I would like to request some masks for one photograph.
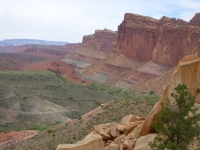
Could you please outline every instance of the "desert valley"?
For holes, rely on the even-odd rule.
[[[155,130],[151,129],[151,124],[154,120],[155,116],[161,108],[161,103],[165,102],[178,84],[185,84],[188,88],[191,95],[195,97],[195,106],[200,108],[200,13],[196,13],[192,19],[188,22],[181,19],[171,18],[164,16],[159,19],[132,13],[126,13],[117,31],[112,31],[106,28],[95,30],[93,34],[83,36],[82,43],[62,43],[49,41],[13,40],[0,41],[0,149],[11,150],[92,150],[151,150],[148,142],[153,140],[157,134]],[[200,148],[200,141],[197,141],[187,149]]]

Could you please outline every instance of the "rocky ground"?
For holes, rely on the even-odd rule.
[[[112,122],[120,122],[121,120],[125,115],[134,114],[141,116],[143,116],[147,115],[156,101],[152,100],[151,101],[137,100],[114,100],[101,106],[87,113],[81,117],[75,120],[71,120],[67,121],[43,131],[38,133],[39,134],[29,140],[14,144],[9,143],[10,147],[6,148],[7,150],[11,150],[14,148],[18,150],[25,149],[31,149],[46,150],[55,149],[59,143],[73,143],[76,141],[81,140],[84,136],[88,134],[88,133],[94,125],[103,123]]]

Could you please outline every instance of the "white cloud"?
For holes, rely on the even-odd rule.
[[[180,18],[184,19],[188,21],[193,17],[195,13],[200,12],[200,1],[190,0],[179,0],[179,3],[180,5],[183,9],[181,15],[180,13]]]
[[[129,12],[154,17],[158,19],[163,16],[176,17],[176,18],[180,17],[183,19],[189,20],[199,9],[200,11],[199,2],[192,0],[168,0],[166,1],[154,0],[111,0],[68,0],[10,0],[1,0],[0,7],[0,22],[1,20],[0,29],[0,40],[11,38],[30,38],[50,40],[59,40],[73,42],[81,42],[83,35],[92,34],[95,29],[102,29],[106,28],[114,30],[117,30],[118,25],[123,21],[124,13]]]

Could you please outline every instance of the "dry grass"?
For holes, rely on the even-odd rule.
[[[127,115],[132,114],[140,116],[146,116],[152,108],[156,101],[134,100],[113,100],[113,101],[106,103],[104,107],[98,108],[94,111],[77,119],[73,120],[60,124],[54,126],[46,130],[39,133],[38,135],[31,139],[14,145],[10,145],[10,147],[5,149],[8,150],[32,150],[30,149],[39,150],[55,150],[58,144],[65,143],[73,143],[77,141],[82,139],[85,135],[87,135],[89,131],[94,125],[99,124],[110,122],[120,122],[120,121],[123,117]]]

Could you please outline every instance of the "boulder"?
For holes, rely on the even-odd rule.
[[[118,144],[114,144],[112,143],[105,148],[107,150],[120,150],[120,148]]]
[[[125,130],[126,125],[125,127],[125,125],[117,124],[117,130],[121,132],[124,132]]]
[[[86,136],[83,140],[78,142],[75,144],[62,144],[58,145],[57,149],[55,150],[104,150],[104,146],[102,138],[100,135],[94,132],[91,132],[90,134]]]
[[[91,132],[95,131],[97,133],[100,135],[101,135],[102,139],[105,141],[107,141],[113,138],[113,135],[115,138],[116,134],[114,130],[115,127],[116,129],[117,123],[113,122],[114,123],[109,123],[105,124],[95,125],[91,130]],[[112,127],[112,134],[111,131],[111,125]]]
[[[158,134],[147,134],[149,135],[139,137],[136,142],[136,144],[134,150],[151,150],[150,145],[149,147],[149,142],[154,140],[157,135]]]
[[[125,140],[123,144],[124,148],[126,148],[128,150],[132,150],[133,149],[135,145],[132,141],[128,140]]]
[[[138,126],[136,125],[143,123],[140,121],[135,121],[137,122],[132,122],[128,125],[125,127],[125,135],[127,135],[136,127]]]
[[[123,134],[113,140],[119,145],[121,145],[123,142],[125,138],[125,135]]]
[[[116,127],[117,126],[113,125],[110,127],[111,131],[111,136],[114,138],[117,136]]]

